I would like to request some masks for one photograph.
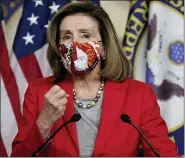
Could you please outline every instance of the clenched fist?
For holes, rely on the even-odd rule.
[[[43,137],[47,137],[48,134],[52,127],[56,122],[58,120],[63,116],[66,108],[67,99],[69,96],[64,90],[59,87],[60,86],[55,85],[45,94],[44,99],[44,104],[43,109],[40,114],[37,120],[37,126],[38,126],[41,133]]]

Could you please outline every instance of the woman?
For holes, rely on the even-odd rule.
[[[74,113],[80,113],[82,118],[76,123],[71,123],[63,128],[37,156],[129,156],[137,156],[137,151],[140,145],[143,147],[145,156],[154,156],[153,152],[132,126],[121,121],[120,116],[123,113],[128,114],[131,118],[134,124],[138,126],[146,137],[151,143],[161,156],[178,156],[177,150],[175,144],[168,139],[168,133],[166,124],[160,115],[160,111],[154,94],[150,87],[143,83],[129,79],[130,73],[130,65],[124,54],[120,45],[113,25],[107,14],[101,7],[95,6],[89,2],[77,2],[66,5],[53,17],[47,33],[49,46],[47,56],[55,76],[40,79],[30,83],[25,95],[24,108],[24,118],[19,125],[19,131],[13,143],[13,147],[12,156],[31,156],[34,151],[43,143],[45,139],[55,131],[60,125],[69,120]]]

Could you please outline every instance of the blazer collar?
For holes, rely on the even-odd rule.
[[[99,127],[95,143],[94,152],[93,150],[92,156],[95,157],[102,156],[99,154],[103,153],[103,150],[105,145],[109,139],[108,139],[112,131],[115,127],[116,123],[120,118],[121,113],[121,109],[122,109],[125,96],[126,92],[126,86],[124,89],[122,83],[119,83],[111,82],[110,81],[105,83],[104,94],[103,102],[102,106],[102,110]]]
[[[121,83],[117,83],[109,81],[105,81],[104,94],[102,107],[102,111],[97,135],[95,142],[94,150],[92,154],[93,157],[101,156],[102,155],[98,155],[103,152],[104,146],[108,139],[112,131],[115,127],[116,123],[120,118],[121,113],[121,109],[123,106],[124,99],[126,94],[127,84]],[[59,84],[69,95],[67,107],[65,113],[63,117],[64,121],[68,121],[75,112],[74,108],[73,91],[73,87],[72,80],[70,79]],[[79,151],[77,134],[76,123],[71,123],[67,125],[67,129],[76,148],[76,153],[70,153],[74,156],[79,156]]]

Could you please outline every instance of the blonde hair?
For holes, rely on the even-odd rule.
[[[58,11],[51,21],[47,32],[48,43],[49,45],[47,55],[48,60],[55,76],[56,78],[56,82],[63,81],[68,73],[67,71],[62,64],[60,60],[60,58],[59,51],[57,46],[59,43],[59,26],[64,17],[75,14],[82,13],[86,14],[94,18],[98,21],[99,26],[99,30],[105,50],[106,54],[106,59],[101,61],[101,70],[100,75],[106,79],[111,80],[118,82],[120,82],[129,77],[131,73],[131,65],[123,51],[118,39],[118,37],[114,27],[110,19],[108,14],[106,13],[102,7],[94,5],[93,3],[89,2],[73,2],[66,5]]]

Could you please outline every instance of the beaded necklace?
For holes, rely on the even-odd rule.
[[[95,105],[100,97],[101,94],[104,88],[104,80],[102,80],[101,83],[100,87],[97,93],[97,94],[93,100],[93,101],[86,105],[85,106],[82,102],[81,104],[80,100],[77,98],[75,90],[73,88],[73,95],[75,103],[79,108],[88,109],[89,109],[94,106],[95,106]]]

